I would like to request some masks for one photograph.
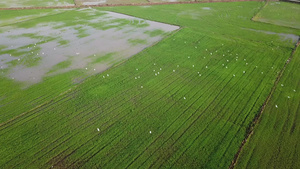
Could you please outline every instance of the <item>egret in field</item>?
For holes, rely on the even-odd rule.
[[[96,69],[93,70],[96,71]]]
[[[18,58],[18,61],[20,61],[20,58]]]
[[[277,107],[279,106],[275,105],[276,108],[279,108]]]
[[[209,54],[212,55],[212,53]]]
[[[229,62],[229,60],[226,61]]]
[[[153,64],[156,65],[156,63]]]
[[[233,77],[235,77],[235,74],[233,74]]]
[[[290,96],[286,96],[288,97],[289,100],[290,98]]]
[[[194,47],[197,49],[197,46]]]
[[[87,70],[89,68],[84,68]]]
[[[93,55],[96,56],[96,54]]]
[[[175,72],[175,70],[172,71]]]
[[[223,56],[225,56],[224,53]]]
[[[155,70],[152,71],[155,72]]]
[[[176,66],[179,67],[179,65]]]
[[[159,74],[159,72],[156,73]]]
[[[138,71],[138,68],[136,68],[136,71]]]
[[[204,59],[206,58],[205,56]]]
[[[186,98],[187,97],[184,97],[184,101]]]
[[[227,69],[229,67],[226,66],[225,68]]]
[[[42,52],[42,55],[44,55],[44,52]]]
[[[140,87],[143,88],[143,86]]]
[[[281,84],[282,87],[285,85]]]
[[[149,131],[150,134],[153,132]]]
[[[263,74],[263,72],[260,73]]]
[[[188,56],[188,60],[190,57],[191,56]]]
[[[208,50],[206,49],[205,49],[206,51]]]
[[[200,73],[199,76],[202,76]]]
[[[248,63],[245,64],[248,65]]]
[[[246,61],[246,59],[243,60]]]
[[[162,70],[162,68],[159,69]]]
[[[191,66],[194,67],[194,65]]]
[[[97,129],[98,133],[100,130],[98,127]]]
[[[137,77],[134,78],[137,79]]]
[[[224,66],[224,64],[221,65]]]
[[[205,67],[208,68],[208,66]]]
[[[245,71],[242,72],[245,74]]]
[[[79,55],[81,53],[76,52],[76,55]]]
[[[109,76],[109,74],[106,75]]]
[[[157,73],[155,73],[155,76],[157,76]]]
[[[140,76],[137,77],[140,78]]]
[[[105,76],[102,77],[105,78]]]

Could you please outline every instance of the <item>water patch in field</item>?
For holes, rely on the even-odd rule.
[[[209,7],[204,7],[201,9],[207,10],[211,10],[211,8]]]
[[[151,21],[111,12],[106,12],[103,14],[92,18],[88,20],[88,24],[78,24],[71,26],[66,26],[61,22],[55,22],[41,23],[29,29],[21,28],[17,28],[13,26],[0,27],[0,46],[6,46],[0,50],[0,66],[4,69],[8,70],[5,76],[12,79],[30,84],[38,83],[46,76],[50,76],[76,69],[91,74],[99,73],[107,69],[113,65],[136,54],[145,48],[155,43],[163,38],[163,34],[158,36],[151,36],[145,32],[160,30],[165,33],[173,31],[180,27]],[[81,9],[77,12],[88,12],[95,15],[94,9]],[[78,16],[77,21],[85,19]]]
[[[267,34],[274,35],[278,35],[283,41],[287,40],[291,40],[293,43],[297,43],[297,42],[299,38],[300,37],[294,34],[279,33],[268,31],[260,30],[252,29],[244,28],[242,29],[253,31]]]
[[[99,5],[107,3],[106,2],[106,0],[101,0],[99,1],[94,1],[90,2],[92,1],[84,2],[83,1],[82,5]]]

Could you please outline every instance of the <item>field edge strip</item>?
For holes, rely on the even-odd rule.
[[[229,167],[229,169],[233,169],[235,166],[238,160],[240,154],[246,142],[250,139],[253,134],[254,130],[254,128],[258,125],[261,118],[262,113],[264,112],[265,108],[272,96],[287,66],[290,62],[292,60],[293,56],[295,53],[300,44],[300,38],[299,36],[298,41],[292,51],[290,56],[279,73],[269,94],[265,101],[260,109],[260,110],[253,120],[251,124],[249,126],[246,131],[248,131],[246,134],[245,138],[242,142]]]

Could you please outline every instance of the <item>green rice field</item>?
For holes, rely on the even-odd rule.
[[[282,3],[270,6],[270,2],[243,2],[158,5],[150,6],[123,6],[92,8],[15,10],[0,10],[0,56],[0,168],[230,168],[297,168],[299,153],[299,110],[300,88],[299,65],[300,50],[294,46],[299,41],[300,29],[292,25],[300,24],[297,19],[286,24],[274,24],[266,21],[258,20],[258,16],[273,20],[269,16],[275,6],[283,5],[280,12],[284,13],[298,4]],[[231,164],[238,152],[240,153],[235,164]],[[280,20],[284,20],[290,16],[282,16]],[[244,139],[248,140],[240,149]],[[257,123],[252,122],[260,115]],[[266,104],[262,114],[261,108]]]

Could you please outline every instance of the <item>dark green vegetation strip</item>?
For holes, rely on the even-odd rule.
[[[151,6],[147,8],[141,7],[120,7],[100,8],[136,16],[143,18],[183,26],[180,31],[138,54],[119,66],[89,78],[72,90],[58,96],[57,95],[71,87],[71,79],[76,76],[76,72],[71,72],[50,78],[23,91],[12,81],[3,78],[0,82],[4,88],[0,88],[0,108],[1,116],[9,116],[10,110],[25,114],[7,123],[5,119],[0,127],[0,142],[1,168],[48,168],[52,166],[59,168],[126,168],[148,167],[201,168],[227,168],[233,158],[246,134],[246,130],[260,109],[271,89],[278,74],[291,54],[294,44],[276,35],[246,30],[257,29],[274,32],[299,34],[298,30],[265,24],[252,22],[251,18],[264,3],[258,2],[238,2],[232,3]],[[72,12],[60,16],[60,21],[69,23]],[[21,101],[15,102],[16,98],[32,101],[33,105],[19,105]]]

